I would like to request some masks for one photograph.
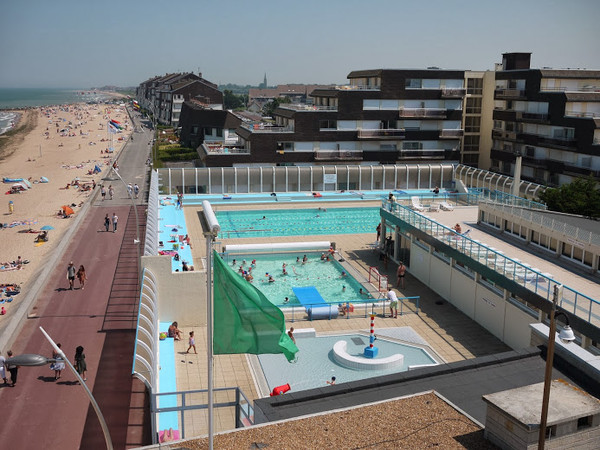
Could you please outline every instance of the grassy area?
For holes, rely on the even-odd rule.
[[[154,144],[153,152],[156,156],[153,167],[156,168],[163,168],[165,162],[192,161],[199,158],[197,151],[191,148],[183,147],[178,143],[178,137],[174,134],[174,130],[172,128],[164,127],[158,127],[158,138]]]

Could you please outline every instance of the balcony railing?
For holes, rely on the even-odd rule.
[[[459,138],[463,136],[464,134],[464,130],[462,129],[442,129],[440,132],[439,137],[442,138]]]
[[[547,121],[548,119],[548,114],[546,113],[536,113],[520,111],[516,111],[515,114],[515,119],[518,120],[528,120]]]
[[[568,87],[542,87],[539,92],[600,92],[600,86],[596,86],[590,85],[591,86],[575,87],[576,88]]]
[[[570,110],[565,112],[565,116],[572,117],[589,118],[593,118],[600,117],[600,112],[588,112],[574,111]]]
[[[400,158],[421,159],[428,159],[426,158],[436,159],[445,158],[446,149],[403,149],[398,152]]]
[[[497,88],[495,91],[496,96],[501,97],[517,98],[526,96],[525,95],[525,90],[519,89],[509,88],[511,89],[503,88]]]
[[[200,145],[204,151],[208,155],[213,155],[217,154],[224,155],[229,155],[250,154],[249,149],[237,146],[232,145],[228,145],[222,142],[206,142]]]
[[[363,152],[360,150],[317,150],[314,154],[315,160],[362,160],[363,156]]]
[[[399,118],[413,118],[417,117],[430,118],[446,118],[447,114],[447,110],[438,108],[401,108],[399,111]]]
[[[279,108],[292,110],[297,111],[336,111],[338,110],[337,106],[310,105],[300,104],[279,104]]]
[[[442,91],[442,97],[445,98],[460,98],[464,96],[466,91],[464,88],[443,88]]]
[[[382,88],[378,85],[341,85],[339,86],[335,86],[334,89],[339,90],[351,90],[370,91],[378,91]]]
[[[254,133],[293,133],[295,128],[290,126],[286,127],[276,126],[260,122],[261,123],[242,123],[242,127]]]
[[[358,131],[358,139],[383,139],[387,138],[396,139],[404,139],[406,134],[405,129],[363,129]]]

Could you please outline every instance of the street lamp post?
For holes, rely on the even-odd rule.
[[[538,449],[543,450],[545,445],[547,421],[553,362],[555,345],[556,325],[556,318],[561,315],[565,317],[565,327],[559,332],[559,338],[565,343],[572,342],[575,338],[574,334],[569,325],[568,316],[562,312],[556,312],[558,301],[562,297],[563,285],[554,285],[554,291],[552,307],[550,314],[550,322],[546,362],[542,405],[538,443]]]
[[[57,354],[61,357],[63,362],[68,366],[78,380],[80,385],[84,390],[90,401],[96,413],[102,429],[106,444],[107,450],[113,450],[113,446],[112,441],[108,427],[103,415],[93,395],[80,375],[61,349],[56,344],[41,326],[39,328],[50,343]],[[56,362],[56,359],[49,358],[36,354],[23,354],[7,359],[5,363],[22,366],[40,366]]]

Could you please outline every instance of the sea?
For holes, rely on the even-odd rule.
[[[111,97],[105,93],[98,91],[86,89],[69,89],[47,88],[0,88],[0,135],[10,129],[17,116],[14,112],[8,112],[7,110],[42,106],[68,104],[84,102],[101,102]]]

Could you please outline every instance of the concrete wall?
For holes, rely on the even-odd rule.
[[[474,320],[512,348],[518,349],[530,346],[531,334],[529,325],[538,321],[532,315],[514,305],[507,300],[509,293],[485,284],[475,272],[471,277],[461,269],[441,259],[413,241],[410,248],[410,273],[469,317]]]
[[[191,326],[206,326],[207,277],[205,272],[196,271],[190,272],[171,272],[171,256],[144,256],[142,260],[142,267],[147,267],[156,275],[159,295],[158,307],[159,311],[159,321],[164,322],[177,321],[180,327]]]

